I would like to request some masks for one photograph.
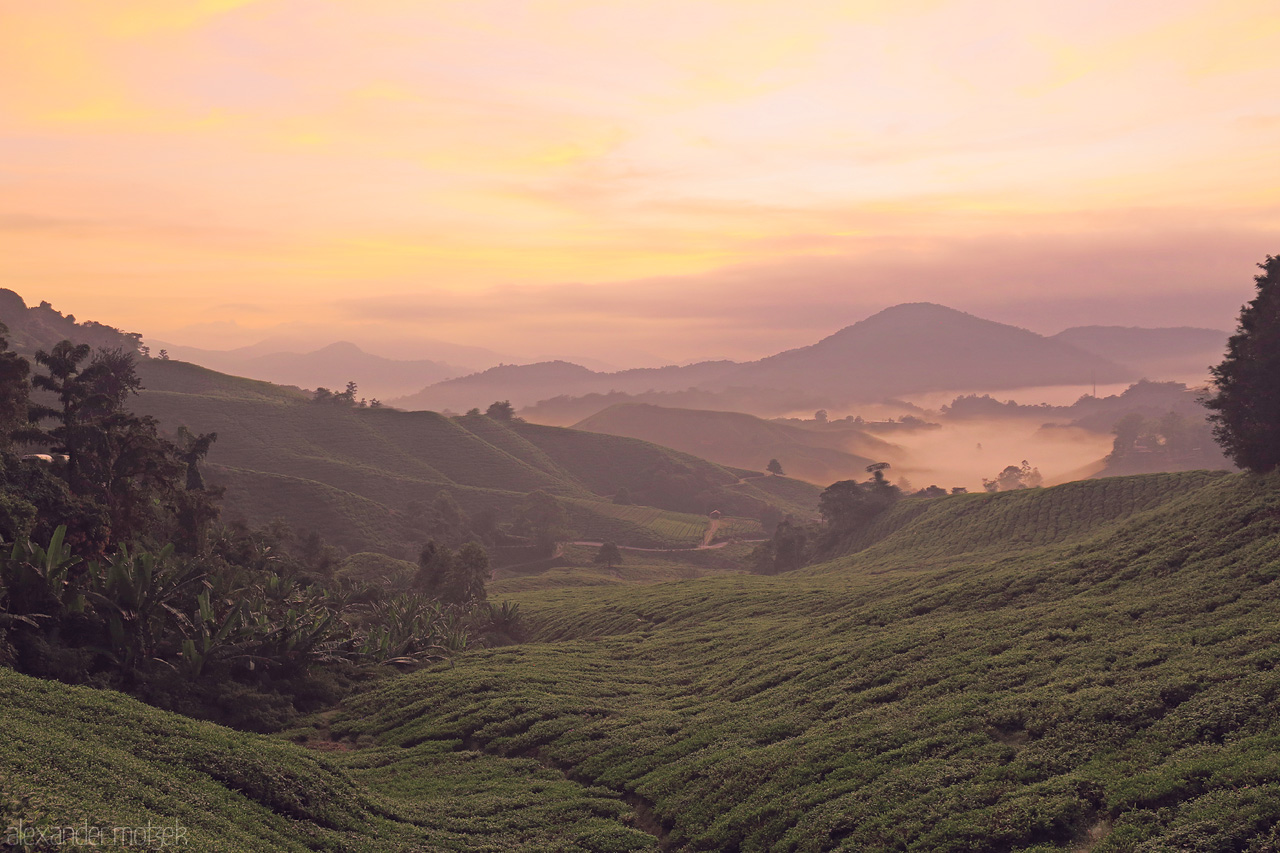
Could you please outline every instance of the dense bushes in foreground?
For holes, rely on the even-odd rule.
[[[124,689],[161,706],[254,729],[277,728],[297,712],[334,703],[366,664],[417,665],[465,648],[470,633],[503,642],[518,630],[518,613],[510,607],[496,610],[485,605],[486,552],[472,541],[470,521],[446,495],[438,497],[422,527],[449,533],[447,544],[429,543],[413,576],[398,583],[371,583],[333,576],[332,556],[317,533],[286,549],[287,532],[216,526],[220,490],[206,486],[199,464],[217,439],[216,433],[163,435],[155,419],[131,413],[127,402],[141,387],[133,351],[99,350],[65,341],[34,355],[39,371],[7,347],[0,324],[0,650],[0,663],[34,675]],[[18,456],[13,450],[24,445],[48,452]]]
[[[473,595],[451,606],[408,583],[397,591],[380,585],[318,580],[303,573],[282,554],[268,555],[276,570],[226,563],[215,550],[198,558],[177,555],[172,546],[151,550],[123,545],[103,560],[81,561],[63,541],[65,528],[58,528],[47,547],[21,542],[0,558],[0,662],[31,674],[128,690],[158,705],[252,729],[278,728],[298,710],[313,710],[336,702],[352,679],[370,677],[359,668],[367,664],[413,665],[438,660],[465,648],[471,635],[487,631],[489,641],[501,641],[518,631],[518,612],[509,606],[494,608]]]

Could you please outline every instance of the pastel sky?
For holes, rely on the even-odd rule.
[[[1049,333],[1080,323],[1230,327],[1252,288],[1253,265],[1280,248],[1280,6],[1273,0],[981,0],[360,0],[0,0],[0,285],[59,308],[161,339],[225,348],[288,331],[409,355],[418,339],[445,340],[519,354],[585,354],[619,363],[712,356],[751,357],[806,343],[892,304],[926,299]]]

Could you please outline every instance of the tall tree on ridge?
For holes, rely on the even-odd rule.
[[[1268,472],[1280,466],[1280,256],[1269,256],[1259,266],[1263,273],[1254,277],[1258,293],[1250,303],[1242,307],[1237,332],[1229,339],[1226,356],[1220,364],[1210,368],[1217,392],[1202,402],[1214,412],[1209,419],[1214,425],[1214,436],[1225,452],[1239,467],[1258,472]]]

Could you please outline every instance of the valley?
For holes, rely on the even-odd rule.
[[[1280,494],[1275,476],[1186,469],[1223,459],[1199,454],[1196,394],[1181,384],[1141,382],[1065,405],[1025,405],[971,392],[925,409],[902,400],[865,404],[860,414],[781,418],[622,401],[567,427],[528,422],[503,401],[460,415],[402,409],[225,374],[174,359],[142,358],[129,406],[164,435],[214,435],[199,463],[225,525],[251,549],[273,580],[251,597],[296,587],[295,608],[325,600],[367,651],[379,627],[424,590],[453,590],[449,566],[483,555],[478,597],[425,612],[435,645],[376,664],[368,651],[315,661],[279,684],[218,662],[227,681],[184,686],[135,663],[133,692],[159,708],[118,693],[0,671],[0,723],[12,737],[0,754],[0,802],[13,820],[124,826],[173,825],[206,850],[1059,850],[1136,851],[1266,844],[1280,823],[1280,775],[1268,756],[1280,725],[1269,712],[1269,664]],[[1074,442],[1086,476],[1042,488],[1029,465],[986,489],[912,487],[1021,456],[1047,457]],[[200,603],[205,619],[249,643],[249,619],[230,600]],[[25,339],[29,352],[82,325],[44,315]],[[30,667],[38,621],[9,621],[20,667]],[[127,779],[109,799],[93,786],[106,766],[125,766]],[[1110,465],[1167,465],[1165,473],[1087,478]],[[218,707],[234,694],[248,702],[235,713]],[[214,662],[221,641],[200,633]]]

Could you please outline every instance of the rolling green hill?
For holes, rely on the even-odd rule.
[[[197,432],[219,434],[208,457],[209,480],[225,488],[224,515],[260,524],[281,516],[297,530],[319,530],[328,541],[354,551],[379,550],[398,557],[412,556],[426,535],[414,527],[408,508],[415,502],[429,503],[445,489],[470,513],[494,509],[502,520],[511,520],[518,502],[537,489],[559,498],[572,517],[576,535],[606,534],[620,543],[657,547],[693,545],[701,540],[710,509],[749,519],[737,525],[745,536],[763,508],[770,505],[804,518],[814,514],[818,489],[795,480],[759,485],[739,471],[639,440],[477,416],[452,418],[433,413],[319,404],[291,389],[222,374],[180,362],[151,359],[139,366],[147,388],[133,400],[136,411],[157,417],[166,430],[185,425]],[[701,517],[701,529],[677,535],[665,515],[642,522],[619,516],[611,497],[625,487],[634,503]]]
[[[561,850],[1134,851],[1269,851],[1280,838],[1280,477],[1193,473],[1120,478],[1012,493],[904,501],[844,557],[788,576],[730,574],[651,585],[641,577],[509,578],[506,582],[535,633],[531,643],[463,654],[450,665],[383,679],[305,728],[272,738],[238,733],[153,710],[117,694],[42,682],[0,670],[0,801],[9,820],[39,825],[183,825],[200,850]]]
[[[546,589],[515,595],[535,626],[538,642],[466,655],[452,669],[411,674],[347,702],[333,731],[389,747],[465,741],[489,755],[534,758],[631,797],[658,820],[664,844],[671,850],[1042,851],[1271,850],[1280,835],[1280,478],[1198,474],[1124,478],[1004,495],[969,495],[906,503],[852,554],[800,574],[779,577],[727,576],[649,586]]]
[[[621,797],[606,789],[582,785],[535,761],[494,758],[456,744],[427,743],[407,749],[364,748],[347,752],[347,745],[320,741],[334,751],[313,751],[281,739],[237,732],[151,708],[117,693],[40,681],[0,668],[0,830],[46,831],[45,843],[15,850],[82,850],[109,847],[237,853],[292,851],[369,851],[373,853],[415,853],[419,851],[622,851],[655,849],[653,837],[635,828],[635,812]]]

